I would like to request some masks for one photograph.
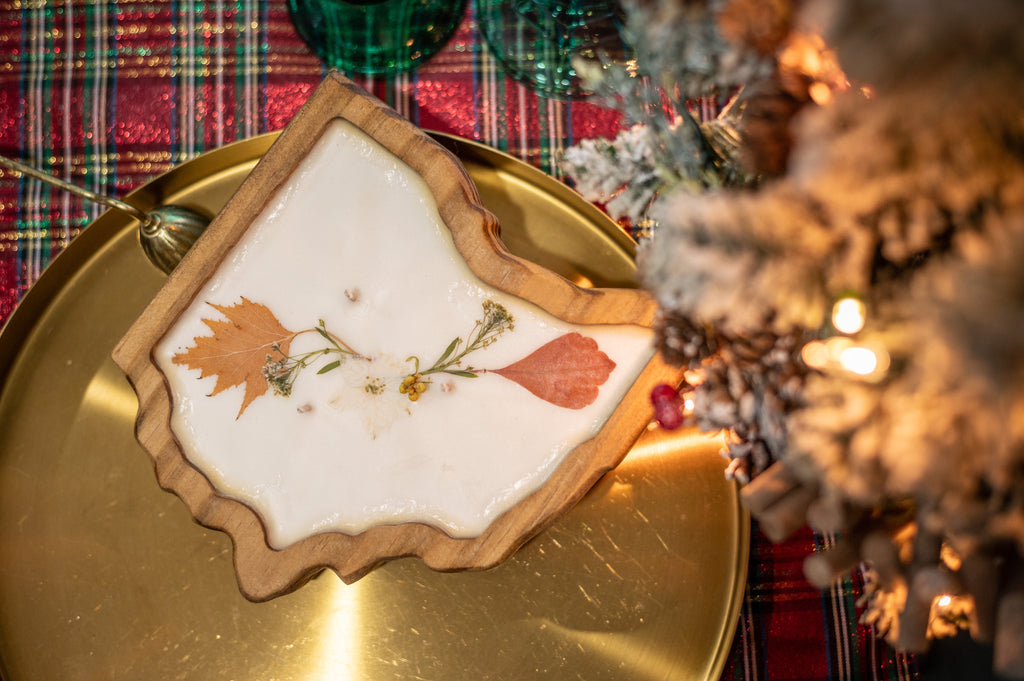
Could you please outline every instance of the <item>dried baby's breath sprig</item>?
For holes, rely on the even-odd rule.
[[[470,366],[463,366],[463,362],[468,355],[491,345],[505,332],[514,330],[514,318],[503,305],[491,299],[482,302],[483,315],[475,324],[466,341],[459,337],[453,339],[439,357],[429,368],[421,369],[418,356],[410,356],[406,361],[414,363],[414,370],[403,379],[399,389],[401,393],[407,395],[411,401],[417,401],[431,381],[425,377],[440,373],[466,378],[476,378],[480,371]]]
[[[319,360],[333,356],[337,358],[322,365],[316,373],[323,374],[338,368],[346,359],[360,357],[360,355],[339,338],[327,330],[324,320],[320,319],[315,327],[309,330],[317,333],[329,343],[328,347],[288,356],[282,352],[280,344],[275,343],[271,346],[272,352],[267,354],[263,373],[268,385],[277,396],[290,397],[295,382],[302,371]]]

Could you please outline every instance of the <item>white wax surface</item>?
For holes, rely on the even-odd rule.
[[[336,120],[261,215],[154,352],[158,364],[168,379],[173,397],[172,427],[190,461],[205,473],[221,493],[245,501],[262,515],[271,544],[278,549],[321,531],[361,532],[375,525],[416,521],[432,524],[457,537],[478,536],[500,515],[543,484],[570,450],[595,435],[653,354],[650,329],[632,326],[573,326],[560,321],[533,305],[485,285],[470,270],[456,250],[424,181],[407,166],[349,123]],[[201,320],[223,318],[209,303],[231,307],[243,298],[267,306],[285,328],[296,332],[324,321],[328,329],[374,361],[349,360],[338,369],[318,376],[314,365],[299,377],[289,398],[269,393],[256,399],[239,418],[243,389],[239,386],[210,397],[215,380],[171,361],[211,331]],[[593,404],[578,410],[555,406],[495,373],[468,379],[439,375],[415,404],[396,391],[401,378],[413,369],[406,357],[419,356],[423,369],[433,363],[455,337],[468,338],[488,298],[505,306],[515,319],[515,328],[467,359],[473,367],[498,369],[523,358],[545,343],[573,330],[592,338],[617,365]],[[318,334],[305,333],[292,342],[291,354],[325,346]],[[369,375],[388,384],[382,395],[372,396],[363,389]]]

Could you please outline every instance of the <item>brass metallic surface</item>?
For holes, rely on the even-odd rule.
[[[193,524],[182,502],[157,487],[149,459],[133,438],[136,397],[108,356],[113,346],[163,282],[164,275],[144,257],[132,219],[109,212],[92,224],[57,258],[15,312],[0,337],[0,676],[9,681],[68,679],[378,680],[717,679],[730,645],[745,576],[748,530],[734,487],[723,479],[718,441],[691,433],[648,432],[618,468],[606,476],[576,508],[497,569],[475,573],[436,574],[412,558],[389,563],[349,587],[327,572],[292,594],[261,605],[247,602],[236,589],[228,537]],[[610,221],[555,181],[510,158],[471,143],[445,138],[469,167],[485,204],[499,216],[509,248],[581,283],[628,286],[633,273],[631,244]],[[222,205],[274,139],[268,135],[213,151],[168,173],[132,195],[138,205],[173,202],[213,213]]]

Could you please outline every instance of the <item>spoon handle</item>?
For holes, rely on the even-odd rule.
[[[151,222],[151,217],[145,212],[129,204],[117,199],[95,193],[60,179],[0,154],[0,165],[7,167],[20,173],[57,187],[90,201],[123,211],[143,223]]]

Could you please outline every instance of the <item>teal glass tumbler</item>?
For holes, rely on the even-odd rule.
[[[386,75],[406,71],[422,63],[441,50],[451,37],[462,20],[467,0],[288,0],[291,19],[300,37],[329,67],[350,74]]]
[[[588,93],[574,66],[574,60],[604,62],[611,61],[620,62],[632,56],[622,32],[625,14],[619,2],[612,0],[476,0],[475,5],[479,29],[496,60],[507,74],[544,96],[564,98],[584,97]]]

